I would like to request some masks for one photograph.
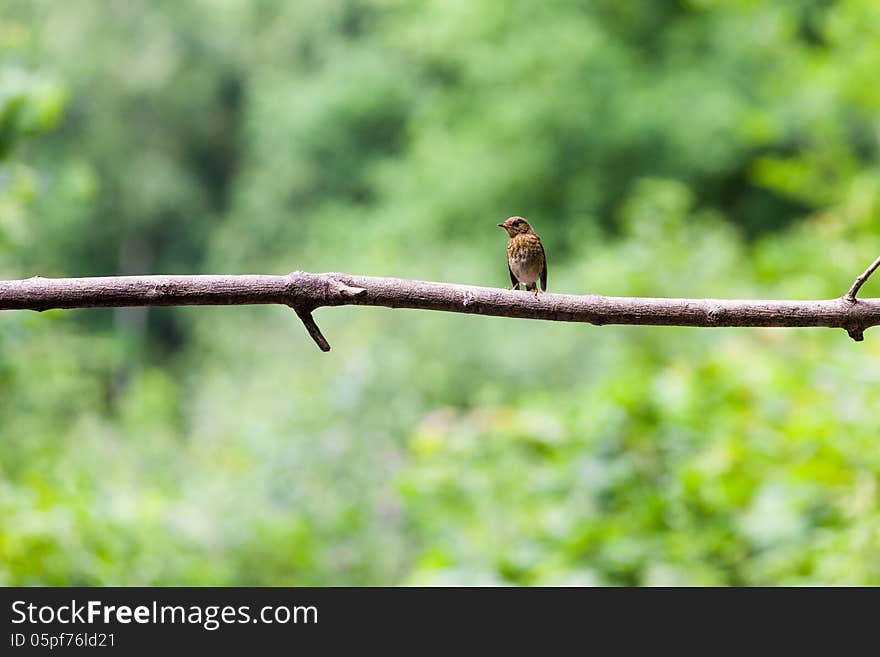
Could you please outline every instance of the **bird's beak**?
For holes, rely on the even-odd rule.
[[[503,228],[506,226],[502,223],[498,223],[497,226]]]

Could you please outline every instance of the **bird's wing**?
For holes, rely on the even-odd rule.
[[[539,244],[541,249],[543,264],[542,270],[540,275],[541,287],[543,292],[547,292],[547,262],[546,255],[544,251],[542,244],[539,239]]]
[[[517,286],[519,285],[519,281],[513,272],[508,261],[508,268],[511,282],[513,286]]]

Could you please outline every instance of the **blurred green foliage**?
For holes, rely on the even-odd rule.
[[[443,0],[160,1],[6,0],[0,10],[0,277],[208,272],[340,271],[505,286],[504,237],[494,224],[513,213],[529,217],[548,246],[551,291],[655,296],[817,298],[839,296],[880,250],[880,7],[872,0],[497,1]],[[3,314],[0,318],[0,584],[880,584],[880,457],[875,410],[880,398],[880,344],[871,331],[856,345],[841,331],[593,327],[362,308],[320,310],[318,318],[335,351],[320,354],[291,313],[279,308],[183,308]],[[880,295],[875,279],[862,295]]]

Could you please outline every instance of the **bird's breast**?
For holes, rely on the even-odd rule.
[[[520,282],[529,284],[533,283],[538,279],[543,268],[544,262],[543,250],[538,237],[534,235],[520,235],[510,239],[508,246],[508,260],[511,270]]]

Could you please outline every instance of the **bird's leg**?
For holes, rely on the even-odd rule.
[[[520,284],[519,283],[515,283],[510,289],[511,290],[517,290],[517,292],[520,288]]]

